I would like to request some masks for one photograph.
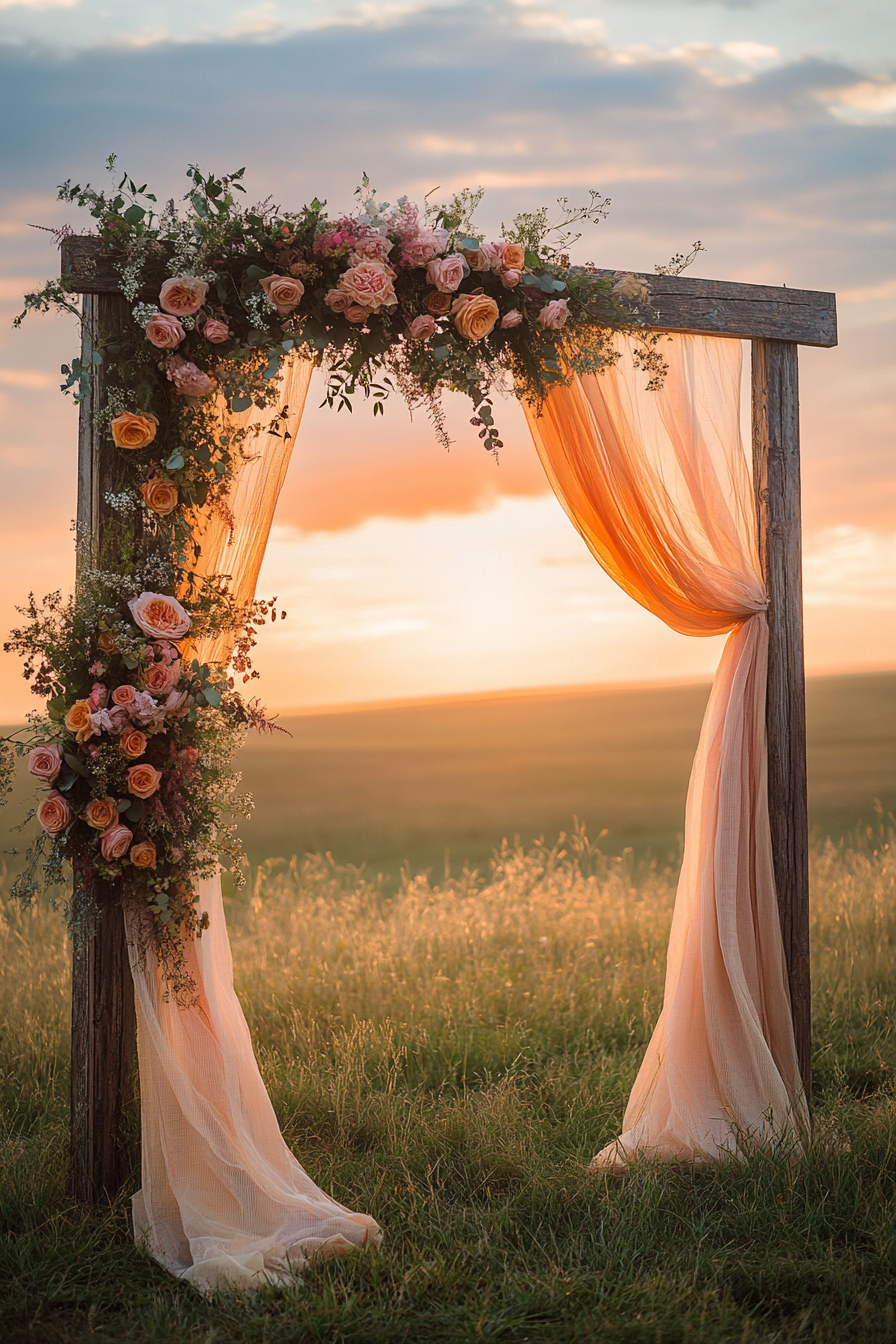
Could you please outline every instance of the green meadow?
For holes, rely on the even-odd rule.
[[[3,904],[0,931],[0,1340],[221,1344],[525,1341],[638,1344],[888,1344],[896,1339],[896,886],[889,812],[896,807],[896,674],[816,679],[809,686],[815,1042],[815,1144],[806,1154],[698,1170],[639,1163],[626,1178],[588,1175],[587,1160],[616,1133],[629,1089],[659,1008],[688,772],[707,690],[706,686],[499,697],[284,719],[293,736],[256,741],[244,751],[245,781],[258,801],[244,832],[252,866],[228,908],[238,988],[285,1137],[315,1179],[351,1207],[374,1213],[386,1232],[383,1249],[320,1265],[289,1289],[201,1298],[133,1249],[125,1201],[87,1213],[66,1197],[68,941],[58,916],[43,903],[25,912]]]

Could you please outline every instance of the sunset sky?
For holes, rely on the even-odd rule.
[[[468,5],[444,0],[291,0],[281,3],[0,0],[0,94],[4,130],[0,214],[0,626],[9,627],[15,601],[71,583],[77,413],[58,391],[58,366],[78,350],[73,322],[35,317],[18,333],[9,326],[22,293],[59,268],[52,237],[27,226],[89,223],[54,198],[64,178],[99,185],[108,153],[161,198],[183,195],[187,162],[224,172],[245,165],[248,195],[297,207],[316,194],[341,214],[365,170],[385,199],[483,185],[480,225],[491,233],[517,212],[597,189],[613,199],[609,219],[582,239],[575,260],[647,271],[700,238],[707,250],[693,271],[718,278],[837,291],[840,348],[801,351],[807,663],[810,671],[896,666],[896,500],[892,438],[896,307],[892,165],[896,108],[896,29],[889,0],[507,0]],[[549,491],[516,405],[496,406],[505,447],[497,466],[482,450],[459,398],[448,406],[454,445],[446,455],[426,423],[393,400],[379,423],[359,404],[352,418],[319,409],[320,383],[313,386],[258,591],[279,596],[289,618],[265,634],[258,662],[268,703],[283,708],[516,687],[692,677],[712,672],[720,643],[678,637],[632,603],[598,569]],[[0,667],[5,722],[32,706],[16,662],[3,654]]]

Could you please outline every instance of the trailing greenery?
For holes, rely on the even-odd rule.
[[[639,1163],[625,1180],[586,1174],[589,1157],[613,1135],[659,1005],[675,874],[667,868],[602,854],[579,831],[552,847],[503,848],[485,879],[468,873],[446,883],[408,874],[397,895],[321,858],[264,864],[228,911],[242,1000],[284,1135],[314,1178],[348,1204],[374,1212],[386,1231],[384,1249],[311,1269],[293,1290],[201,1298],[133,1249],[126,1200],[92,1215],[74,1206],[65,1195],[67,1120],[67,947],[64,931],[41,906],[8,909],[0,929],[0,1074],[4,1105],[0,1175],[0,1335],[11,1344],[101,1342],[255,1344],[500,1341],[545,1344],[889,1344],[896,1335],[896,1117],[893,1081],[896,1004],[896,886],[887,835],[863,828],[850,844],[817,844],[812,855],[816,1108],[816,1146],[796,1163],[764,1157],[703,1171]]]

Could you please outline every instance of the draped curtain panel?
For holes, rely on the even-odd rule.
[[[758,564],[752,484],[739,432],[741,344],[732,340],[680,335],[664,348],[670,371],[660,392],[646,392],[627,337],[617,337],[621,357],[615,368],[552,391],[541,414],[527,406],[527,420],[548,479],[568,515],[605,571],[638,602],[683,635],[707,636],[729,632],[705,716],[688,792],[684,854],[670,937],[663,1008],[626,1108],[622,1134],[594,1157],[595,1169],[623,1167],[635,1156],[695,1162],[742,1155],[755,1146],[800,1145],[808,1133],[808,1114],[797,1062],[773,873],[768,810],[765,710],[768,633],[765,594]]]
[[[233,972],[219,877],[199,883],[199,907],[211,917],[208,931],[187,945],[188,967],[196,988],[196,1005],[182,1008],[169,993],[138,910],[126,908],[126,926],[135,991],[141,1099],[142,1189],[133,1197],[134,1233],[161,1265],[207,1292],[223,1284],[249,1288],[284,1281],[310,1258],[346,1254],[352,1247],[378,1243],[381,1233],[373,1218],[348,1210],[318,1188],[284,1143],[253,1052],[247,1023],[233,987]],[[229,496],[230,519],[219,514],[197,518],[194,534],[201,545],[199,574],[229,573],[231,590],[239,603],[252,599],[275,508],[305,404],[312,365],[295,359],[284,367],[278,405],[267,417],[273,431],[255,436]],[[203,641],[195,651],[201,661],[228,657],[227,641]]]

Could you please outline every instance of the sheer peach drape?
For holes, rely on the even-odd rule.
[[[210,916],[209,930],[188,946],[188,968],[196,987],[196,1006],[180,1007],[169,995],[154,953],[146,948],[139,911],[126,912],[130,958],[136,997],[142,1121],[142,1189],[133,1197],[134,1233],[161,1265],[207,1292],[221,1286],[250,1287],[284,1280],[313,1256],[339,1255],[380,1238],[374,1219],[348,1210],[318,1188],[284,1143],[256,1061],[246,1021],[233,987],[233,972],[219,877],[199,883],[199,904]],[[302,413],[311,373],[311,363],[294,360],[285,368],[278,410],[289,409],[279,435],[262,433],[254,441],[229,498],[233,528],[217,517],[199,524],[201,574],[229,573],[231,590],[240,602],[252,598],[276,503]],[[202,661],[228,656],[227,641],[203,642],[196,651]]]
[[[765,596],[756,552],[752,488],[739,430],[740,342],[678,335],[665,350],[670,369],[662,391],[648,394],[632,362],[629,341],[619,337],[622,357],[616,368],[552,392],[540,417],[529,407],[526,414],[543,466],[561,503],[600,564],[635,600],[683,634],[706,636],[730,632],[714,682],[688,790],[684,856],[673,917],[662,1011],[626,1109],[622,1134],[594,1158],[595,1168],[618,1167],[637,1155],[697,1162],[741,1154],[758,1144],[799,1143],[809,1124],[795,1049],[773,874],[766,787],[765,697],[768,634]]]

